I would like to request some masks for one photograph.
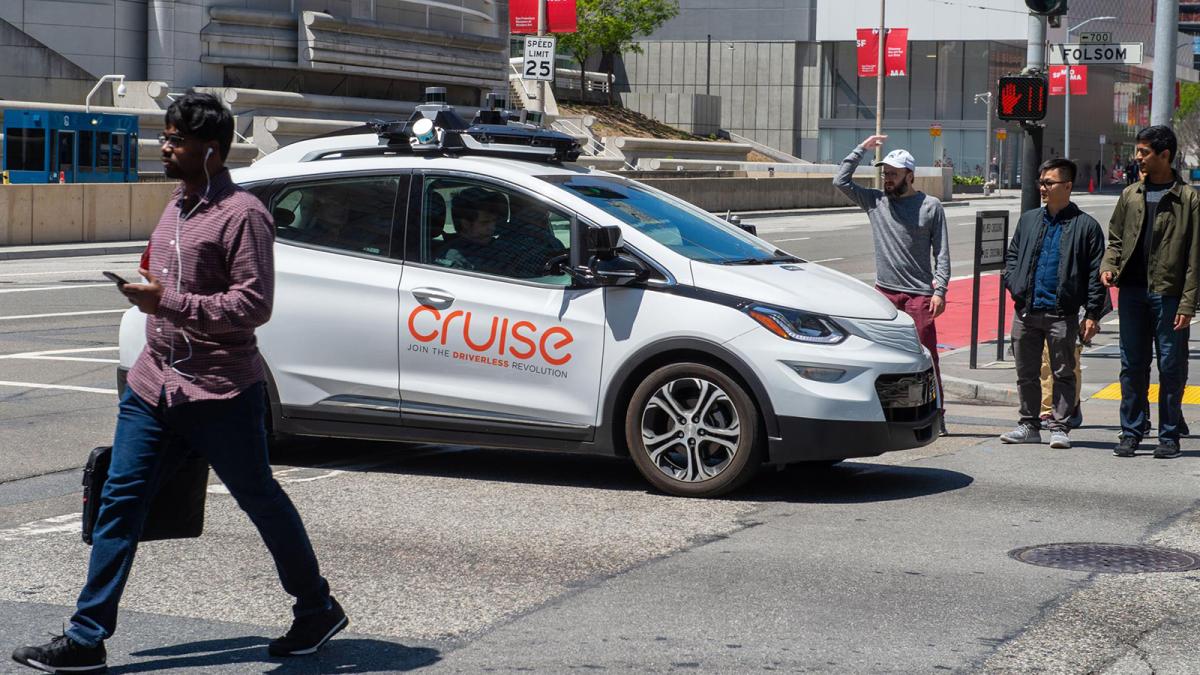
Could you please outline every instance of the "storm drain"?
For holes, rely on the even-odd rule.
[[[1009,555],[1019,561],[1039,566],[1078,571],[1116,573],[1179,572],[1200,569],[1200,556],[1180,550],[1146,545],[1127,545],[1092,543],[1055,543],[1020,548],[1010,551]]]

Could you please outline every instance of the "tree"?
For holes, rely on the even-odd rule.
[[[1180,105],[1173,114],[1173,126],[1179,143],[1178,154],[1185,162],[1190,157],[1200,157],[1200,83],[1180,82]]]
[[[641,47],[635,42],[637,37],[651,34],[664,23],[679,14],[678,0],[577,0],[578,22],[581,34],[576,44],[585,51],[575,52],[576,47],[569,48],[580,63],[582,79],[583,62],[593,49],[599,49],[602,55],[608,62],[609,90],[608,99],[609,105],[613,105],[614,58],[623,51],[642,53]]]
[[[602,14],[602,6],[606,0],[577,0],[577,32],[558,35],[558,44],[563,51],[570,54],[579,65],[580,75],[580,102],[586,102],[586,84],[584,76],[587,59],[598,44],[602,25],[600,18]]]

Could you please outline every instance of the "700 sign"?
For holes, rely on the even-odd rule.
[[[526,36],[521,78],[525,80],[536,80],[553,81],[556,44],[556,38],[549,36]]]

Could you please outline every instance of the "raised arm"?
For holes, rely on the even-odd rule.
[[[843,160],[833,182],[835,186],[857,205],[865,209],[873,208],[879,198],[880,193],[876,190],[863,187],[854,182],[853,177],[866,152],[882,145],[885,135],[876,135],[869,137],[858,146]]]

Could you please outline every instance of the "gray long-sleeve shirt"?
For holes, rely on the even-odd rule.
[[[915,190],[903,197],[889,197],[882,191],[863,187],[853,182],[853,176],[866,150],[859,145],[844,159],[833,184],[866,212],[874,235],[877,285],[883,288],[914,294],[945,296],[950,274],[950,259],[947,226],[944,211],[940,200]]]

